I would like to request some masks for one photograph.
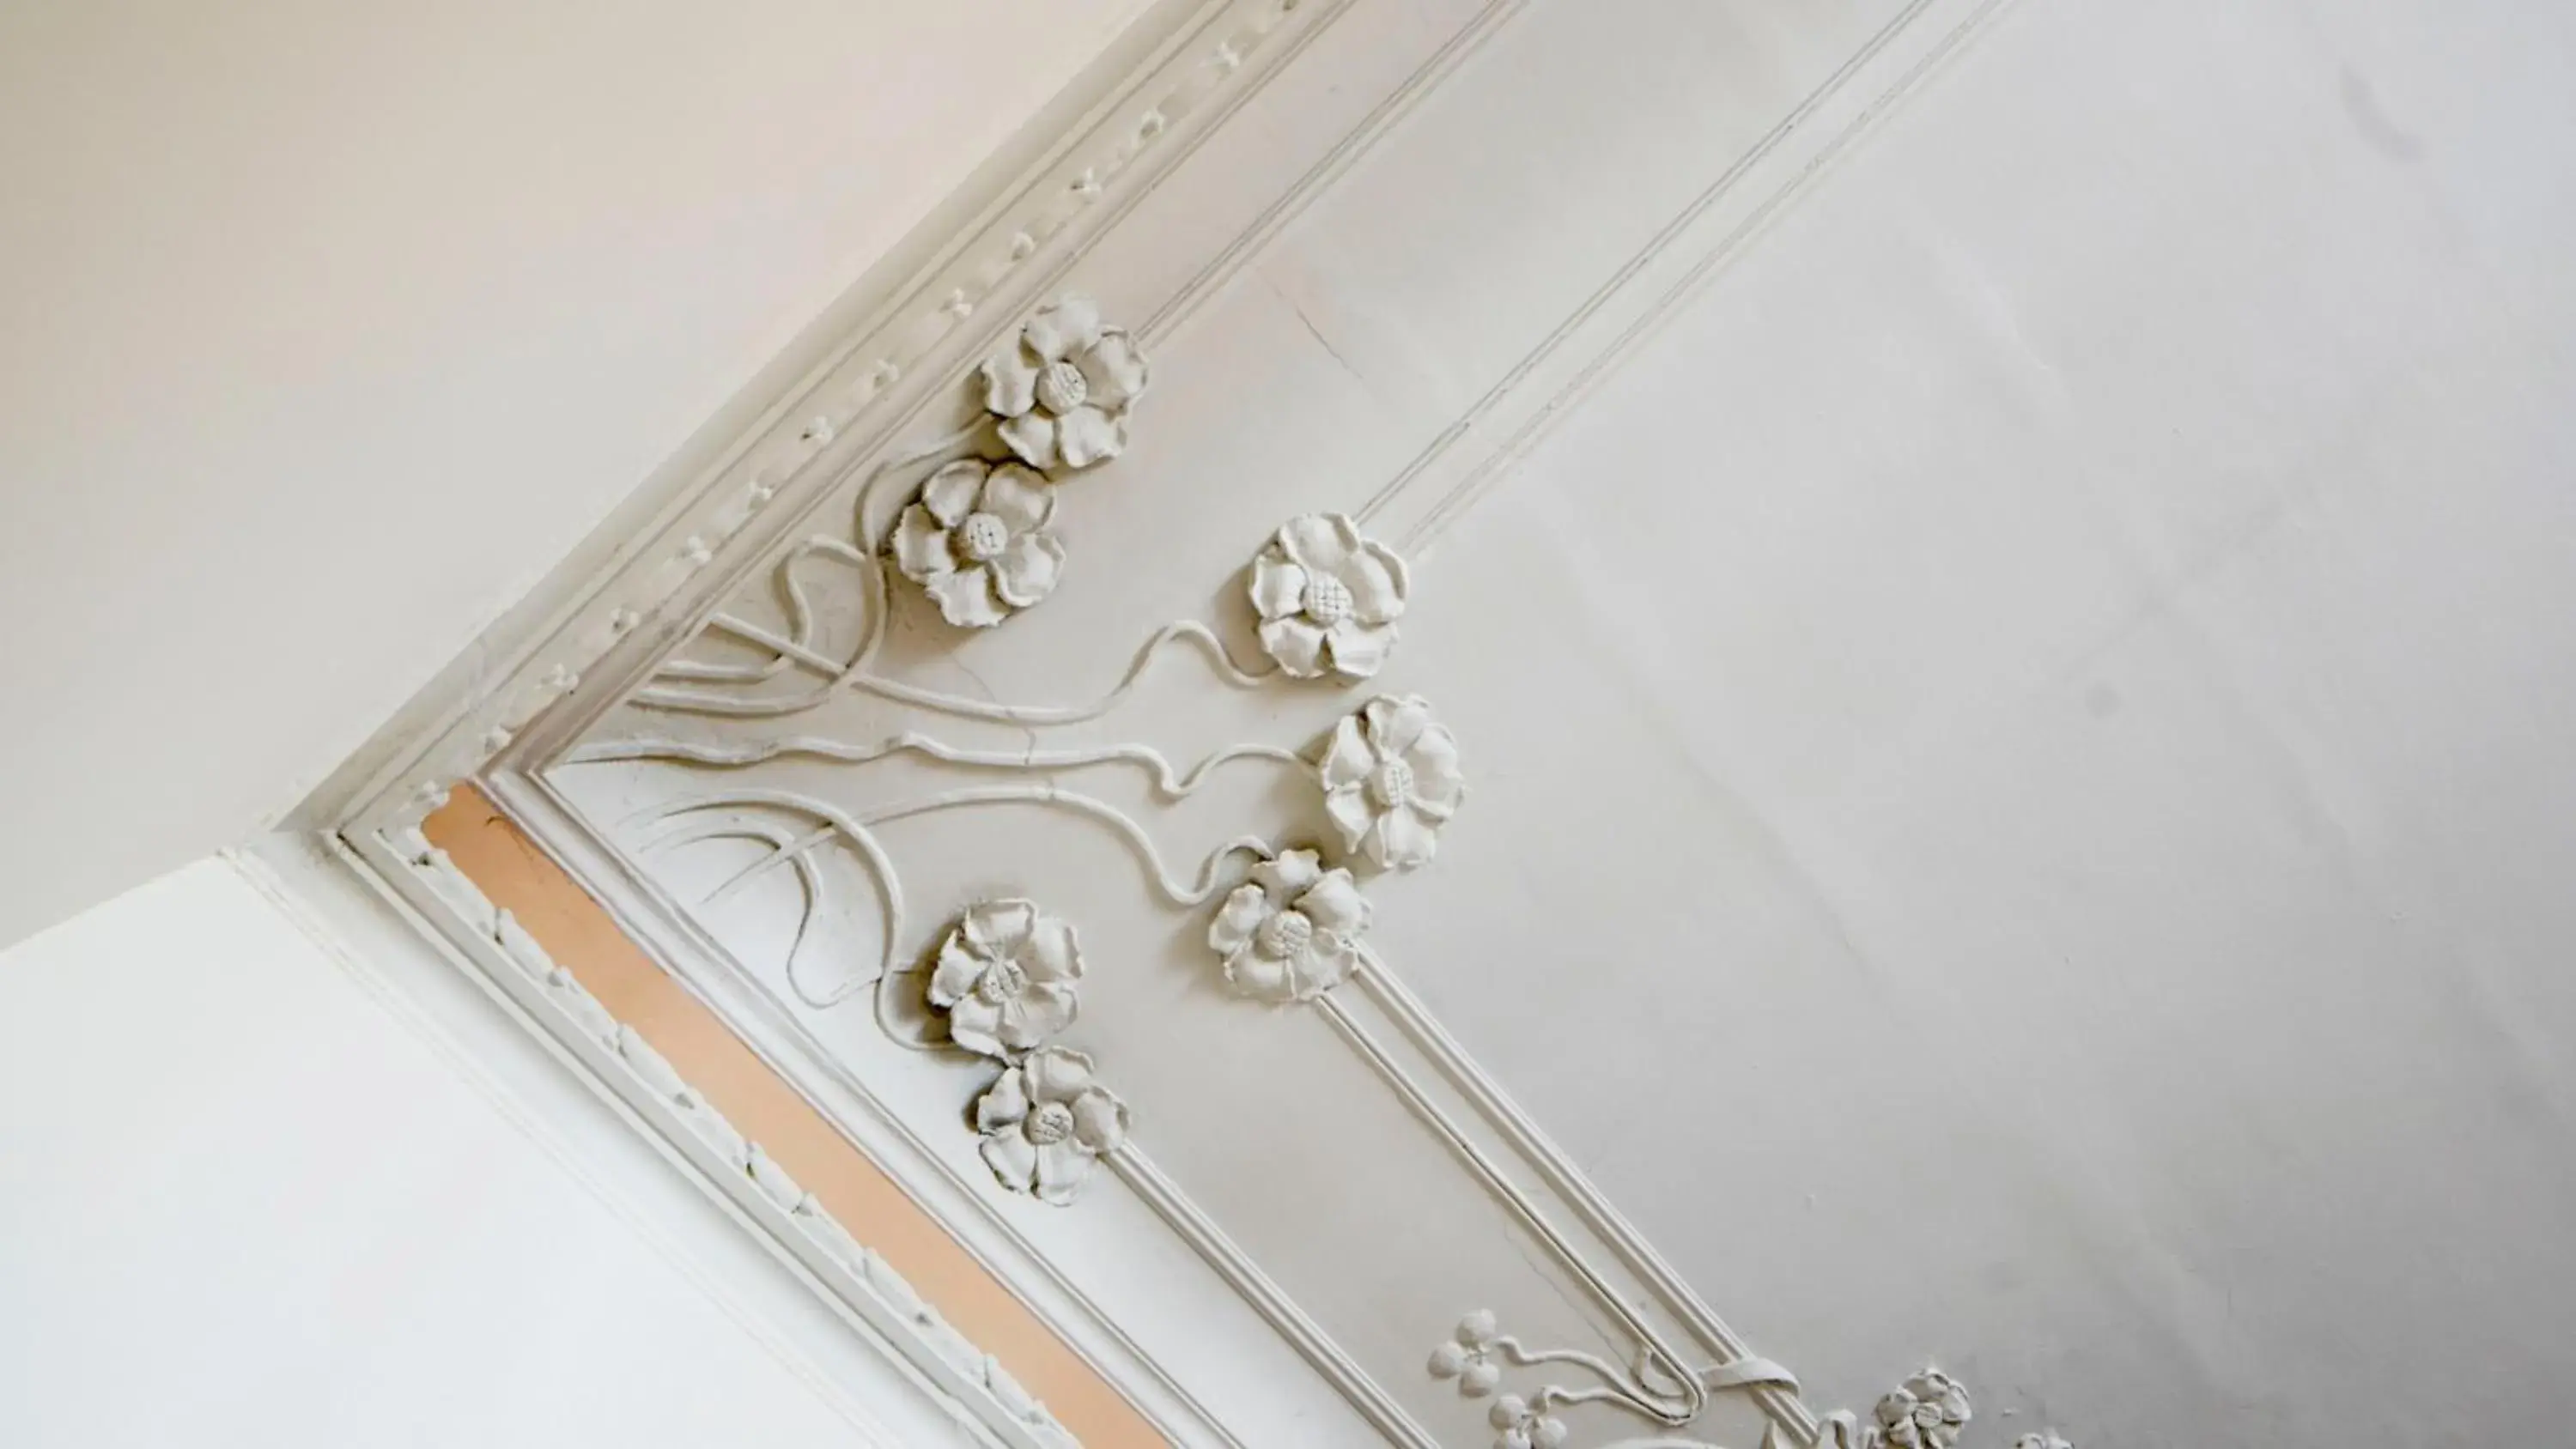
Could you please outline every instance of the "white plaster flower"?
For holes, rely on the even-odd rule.
[[[1358,940],[1370,920],[1370,908],[1347,869],[1324,869],[1315,850],[1289,850],[1252,868],[1251,880],[1230,893],[1208,931],[1209,945],[1223,955],[1226,981],[1239,994],[1274,1003],[1309,1001],[1346,978],[1357,961]]]
[[[1093,1064],[1088,1055],[1050,1046],[1033,1052],[1006,1072],[976,1103],[981,1156],[1003,1186],[1058,1206],[1070,1204],[1100,1156],[1121,1148],[1130,1126],[1127,1106],[1093,1080]]]
[[[1517,1394],[1507,1394],[1496,1400],[1489,1414],[1489,1422],[1498,1432],[1494,1449],[1560,1449],[1569,1439],[1569,1431],[1563,1421],[1545,1413],[1543,1404],[1535,1404]]]
[[[968,909],[941,946],[927,992],[931,1005],[946,1011],[951,1039],[960,1047],[989,1057],[1006,1058],[1036,1047],[1076,1019],[1078,1004],[1075,985],[1084,966],[1073,927],[1061,920],[1043,913],[1029,900],[1013,899],[981,903]]]
[[[1444,1342],[1434,1349],[1427,1368],[1436,1379],[1456,1379],[1462,1397],[1479,1398],[1491,1395],[1499,1385],[1503,1370],[1497,1354],[1498,1331],[1494,1313],[1480,1309],[1462,1318],[1451,1341]]]
[[[1066,551],[1048,526],[1057,505],[1052,486],[1038,474],[1011,462],[992,467],[978,460],[964,460],[942,467],[923,484],[918,500],[904,508],[893,535],[893,552],[902,572],[925,588],[951,625],[987,628],[1040,601],[1057,585]]]
[[[1410,588],[1403,560],[1382,544],[1363,538],[1348,516],[1328,514],[1299,517],[1284,525],[1254,561],[1249,593],[1261,619],[1259,634],[1264,650],[1290,675],[1301,678],[1335,677],[1352,682],[1374,675],[1392,649]]]
[[[999,433],[1014,453],[1031,467],[1081,469],[1117,456],[1127,444],[1127,417],[1149,382],[1146,360],[1123,329],[1103,326],[1097,306],[1087,298],[1069,295],[1035,313],[1006,351],[982,364],[986,409],[1000,419]]]
[[[1937,1368],[1927,1367],[1878,1402],[1874,1413],[1888,1449],[1952,1449],[1972,1414],[1964,1387]]]
[[[1319,769],[1328,811],[1347,849],[1359,851],[1380,868],[1411,869],[1428,862],[1434,854],[1438,827],[1448,820],[1464,795],[1456,742],[1447,728],[1432,721],[1428,701],[1412,696],[1380,696],[1339,722]]]

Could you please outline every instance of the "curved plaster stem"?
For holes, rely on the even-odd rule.
[[[1142,679],[1157,651],[1178,638],[1200,645],[1221,679],[1238,687],[1255,687],[1279,669],[1274,661],[1250,670],[1237,663],[1213,629],[1197,620],[1184,620],[1163,626],[1140,647],[1116,685],[1097,700],[1078,706],[1021,706],[996,704],[926,689],[858,671],[849,676],[852,685],[884,697],[966,718],[1029,725],[1069,724],[1097,719],[1117,707]]]
[[[570,764],[643,759],[668,759],[726,768],[753,766],[784,755],[808,755],[861,766],[900,753],[916,753],[949,763],[989,769],[1065,769],[1115,762],[1139,764],[1153,774],[1155,791],[1167,800],[1182,799],[1197,790],[1216,767],[1235,759],[1271,759],[1311,773],[1315,767],[1303,755],[1283,747],[1261,744],[1237,744],[1208,756],[1182,775],[1161,752],[1140,745],[1119,745],[1085,749],[1012,753],[961,749],[909,730],[870,747],[818,736],[793,736],[749,745],[729,746],[656,738],[601,742],[580,747],[563,757]]]

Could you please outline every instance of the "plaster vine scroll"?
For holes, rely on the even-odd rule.
[[[1575,1350],[1533,1350],[1501,1331],[1492,1311],[1468,1312],[1428,1357],[1427,1372],[1435,1379],[1454,1382],[1463,1398],[1492,1401],[1486,1415],[1496,1449],[1567,1449],[1573,1434],[1556,1410],[1588,1402],[1611,1405],[1672,1430],[1687,1429],[1701,1415],[1709,1390],[1769,1386],[1795,1390],[1795,1378],[1768,1360],[1748,1359],[1677,1374],[1660,1352],[1641,1353],[1636,1369],[1624,1369],[1597,1355]],[[1824,1417],[1811,1449],[1956,1449],[1973,1414],[1968,1394],[1958,1380],[1929,1365],[1880,1399],[1866,1419],[1843,1410]],[[1571,1368],[1590,1381],[1576,1388],[1544,1382],[1530,1391],[1501,1392],[1509,1369],[1544,1366]],[[1604,1449],[1720,1449],[1703,1441],[1672,1437],[1620,1440]],[[2016,1439],[2014,1449],[2074,1449],[2051,1429]],[[1775,1423],[1765,1435],[1760,1449],[1803,1449]]]

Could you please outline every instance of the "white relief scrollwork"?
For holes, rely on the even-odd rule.
[[[1404,561],[1384,545],[1363,537],[1350,517],[1339,514],[1301,516],[1283,525],[1253,562],[1248,592],[1260,618],[1259,635],[1264,650],[1291,676],[1356,682],[1375,675],[1394,646],[1411,585]]]
[[[1382,696],[1338,723],[1319,768],[1327,812],[1342,836],[1344,848],[1359,852],[1381,869],[1411,870],[1428,863],[1436,852],[1437,834],[1463,799],[1464,788],[1455,736],[1433,719],[1429,702],[1417,696]]]
[[[1003,1186],[1058,1207],[1071,1204],[1098,1159],[1124,1146],[1130,1122],[1127,1106],[1095,1080],[1091,1058],[1070,1049],[1047,1047],[1033,1052],[1003,1073],[978,1101],[975,1110],[981,1156]]]
[[[899,516],[890,544],[899,569],[932,598],[949,624],[963,628],[987,628],[1041,602],[1055,587],[1066,561],[1065,547],[1050,526],[1058,504],[1053,486],[1039,474],[1012,462],[992,467],[978,460],[960,460],[935,471]]]
[[[1118,456],[1127,444],[1129,415],[1150,381],[1146,360],[1124,329],[1104,324],[1095,302],[1070,294],[1036,312],[1003,352],[981,364],[984,408],[995,418],[1002,441],[1031,468],[1081,470]]]
[[[1612,1406],[1671,1430],[1686,1430],[1701,1417],[1710,1390],[1766,1386],[1795,1390],[1795,1381],[1783,1368],[1754,1358],[1677,1375],[1651,1345],[1627,1371],[1596,1355],[1574,1350],[1532,1350],[1500,1330],[1490,1310],[1464,1314],[1451,1336],[1432,1351],[1426,1368],[1434,1379],[1456,1382],[1463,1398],[1494,1400],[1487,1413],[1496,1449],[1564,1449],[1572,1435],[1557,1409],[1590,1403]],[[1811,1449],[1957,1449],[1974,1412],[1964,1385],[1936,1367],[1926,1366],[1878,1401],[1866,1419],[1843,1410],[1822,1418]],[[1501,1392],[1508,1367],[1572,1367],[1592,1381],[1578,1388],[1550,1382],[1525,1391]],[[1700,1439],[1662,1436],[1615,1441],[1604,1449],[1721,1449]],[[2014,1449],[2074,1449],[2051,1429],[2018,1438]],[[1764,1434],[1761,1449],[1806,1449],[1775,1421]]]
[[[1368,925],[1372,909],[1346,868],[1325,869],[1315,850],[1288,850],[1252,868],[1251,879],[1230,893],[1207,932],[1210,946],[1222,956],[1225,980],[1238,994],[1274,1004],[1308,1001],[1346,979],[1357,965],[1360,940]]]

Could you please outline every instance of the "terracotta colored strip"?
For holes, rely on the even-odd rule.
[[[424,823],[424,832],[495,905],[505,908],[616,1017],[631,1026],[742,1131],[759,1144],[865,1244],[879,1253],[958,1329],[997,1358],[1088,1447],[1107,1449],[1164,1444],[1133,1406],[1041,1322],[886,1174],[621,931],[607,913],[479,793],[467,786]]]

